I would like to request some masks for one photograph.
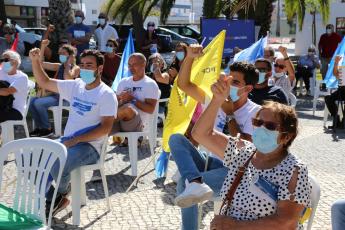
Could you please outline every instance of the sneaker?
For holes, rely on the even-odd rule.
[[[29,136],[32,137],[38,137],[40,134],[41,130],[37,128],[35,130],[29,133]]]
[[[94,182],[102,180],[102,179],[101,175],[100,170],[95,170],[94,169],[93,174],[90,180],[92,182]]]
[[[199,203],[203,202],[203,201],[211,199],[213,195],[213,191],[207,184],[203,183],[198,183],[194,182],[190,183],[186,180],[186,187],[184,191],[178,196],[175,199],[175,204],[180,207],[182,208],[186,208]]]
[[[48,137],[52,135],[53,135],[53,133],[51,129],[41,129],[39,135],[39,137]]]
[[[177,184],[181,177],[181,176],[178,169],[177,169],[171,178],[173,182]]]

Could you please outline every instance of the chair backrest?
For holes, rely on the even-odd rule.
[[[32,97],[31,98],[30,91],[35,88],[36,83],[30,80],[28,80],[28,93],[27,97],[26,106],[24,111],[24,115],[23,118],[25,119],[27,115],[29,107],[30,102]]]
[[[312,209],[311,214],[308,220],[307,230],[311,230],[312,225],[314,217],[316,212],[316,208],[317,208],[320,197],[320,193],[321,193],[320,187],[318,183],[313,177],[309,176],[310,181],[312,188],[310,196],[311,200],[311,207]]]
[[[101,148],[100,157],[100,162],[103,164],[105,160],[106,152],[107,154],[108,140],[109,136],[106,136],[103,141]]]
[[[158,116],[159,102],[157,101],[154,112],[148,116],[142,121],[144,126],[143,131],[153,133],[153,134],[157,132],[157,124]],[[159,95],[158,95],[160,98],[161,93],[159,90]]]
[[[288,96],[289,98],[289,105],[293,107],[296,107],[297,103],[297,99],[295,95],[291,92],[290,92]]]
[[[67,156],[67,149],[63,144],[49,139],[41,138],[26,138],[23,139],[12,141],[4,145],[0,150],[0,183],[2,180],[2,174],[5,160],[6,160],[9,153],[14,153],[17,170],[17,178],[15,197],[14,195],[13,209],[34,219],[39,220],[47,226],[46,218],[45,207],[46,200],[45,199],[46,188],[48,183],[48,176],[54,163],[58,160],[60,166],[57,180],[55,182],[58,187],[63,169],[64,168]],[[50,211],[48,221],[48,227],[50,227],[53,207],[52,204]],[[52,202],[54,204],[57,190],[54,191]]]

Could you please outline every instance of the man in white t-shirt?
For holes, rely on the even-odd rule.
[[[119,38],[118,34],[115,28],[108,24],[108,18],[106,14],[104,13],[100,13],[98,17],[98,25],[97,29],[94,32],[97,44],[97,48],[102,52],[106,52],[107,50],[106,45],[108,40],[111,38],[118,40]]]
[[[325,103],[333,119],[333,125],[329,127],[334,129],[337,128],[342,128],[344,124],[345,120],[344,116],[342,120],[340,120],[340,116],[338,114],[338,106],[336,102],[337,101],[345,101],[345,67],[344,65],[345,63],[343,55],[336,55],[333,70],[333,75],[337,78],[338,82],[338,89],[330,95],[326,96],[325,99]]]
[[[206,155],[198,151],[185,136],[179,134],[175,134],[170,137],[169,144],[171,152],[179,170],[181,177],[177,184],[177,196],[175,200],[176,204],[181,207],[182,219],[182,229],[186,229],[191,230],[198,229],[198,209],[196,204],[212,197],[213,193],[217,196],[219,193],[227,173],[227,168],[223,166],[223,161],[211,154],[208,159],[207,169],[205,171]],[[231,135],[237,136],[239,133],[243,139],[251,140],[251,136],[253,129],[251,122],[251,118],[255,116],[260,107],[248,99],[248,93],[252,90],[258,79],[258,73],[254,65],[236,62],[230,66],[231,74],[233,80],[229,99],[223,103],[222,108],[218,113],[214,126],[215,129],[222,132],[224,125],[219,127],[220,114],[228,114],[233,116],[228,125]],[[179,73],[178,85],[185,93],[204,105],[206,108],[210,101],[203,90],[190,81],[190,74],[194,59],[202,55],[202,46],[198,45],[191,45],[187,50],[187,54]]]
[[[141,131],[145,122],[154,111],[160,96],[160,92],[157,83],[149,77],[145,75],[146,59],[144,55],[140,53],[134,53],[129,58],[128,63],[128,67],[132,74],[132,76],[122,79],[119,84],[116,90],[117,98],[119,102],[117,117],[113,125],[112,134],[121,131],[130,132]]]
[[[33,69],[33,73],[39,86],[44,89],[60,94],[60,96],[70,102],[70,111],[64,134],[60,141],[67,147],[68,154],[66,162],[58,189],[58,194],[54,206],[54,215],[59,211],[66,207],[69,203],[67,196],[69,192],[70,172],[81,166],[95,163],[99,160],[101,147],[102,143],[109,133],[115,117],[117,113],[117,101],[116,96],[110,87],[101,82],[101,76],[104,58],[100,52],[95,50],[86,50],[81,54],[80,67],[80,78],[73,80],[64,80],[50,79],[44,71],[40,61],[40,49],[32,49],[30,53]],[[57,161],[54,165],[50,173],[54,180],[57,178],[59,166]],[[48,192],[47,197],[47,210],[49,210],[50,203],[54,189],[51,187]]]
[[[13,95],[14,99],[12,106],[12,108],[4,108],[0,103],[0,123],[9,120],[22,120],[23,118],[26,107],[26,101],[28,93],[28,76],[24,73],[18,69],[21,63],[20,55],[16,52],[11,50],[6,50],[2,55],[1,60],[0,81],[4,81],[9,84],[9,88],[0,88],[0,96],[8,96]]]

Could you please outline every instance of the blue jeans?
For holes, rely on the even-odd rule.
[[[30,112],[35,123],[36,128],[43,129],[49,129],[50,127],[48,116],[48,108],[52,106],[57,106],[59,102],[59,97],[57,94],[56,96],[38,97],[33,97],[30,102],[29,108],[29,112]]]
[[[78,143],[78,144],[67,149],[67,158],[65,166],[63,170],[60,182],[58,189],[58,193],[64,194],[68,191],[68,187],[70,180],[70,173],[75,169],[82,166],[91,164],[95,164],[98,160],[100,156],[96,149],[92,145],[88,143]],[[50,172],[51,175],[56,182],[60,166],[59,161],[56,161],[53,166]],[[51,200],[53,193],[52,188],[47,195],[47,200]]]
[[[338,200],[334,203],[333,204],[331,208],[331,212],[332,228],[334,230],[343,230],[345,225],[345,199],[340,199],[342,200]]]
[[[215,196],[219,196],[223,183],[227,174],[228,170],[227,168],[223,166],[223,162],[215,157],[210,156],[208,160],[208,164],[207,171],[204,171],[205,167],[206,159],[206,154],[199,152],[191,143],[186,137],[180,134],[175,134],[170,137],[169,142],[170,150],[179,170],[181,177],[177,185],[177,195],[181,194],[185,188],[185,180],[191,181],[194,179],[201,177],[204,183],[206,183],[213,191]],[[198,230],[198,207],[199,206],[195,205],[188,208],[181,208],[182,220],[182,230]]]

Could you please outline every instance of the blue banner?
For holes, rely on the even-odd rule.
[[[237,46],[242,49],[248,48],[250,46],[255,42],[255,26],[253,20],[238,20],[216,19],[205,19],[201,18],[201,33],[203,37],[207,37],[203,45],[205,47],[221,30],[226,30],[226,36],[224,48],[223,57],[228,57],[233,56],[233,48]]]

